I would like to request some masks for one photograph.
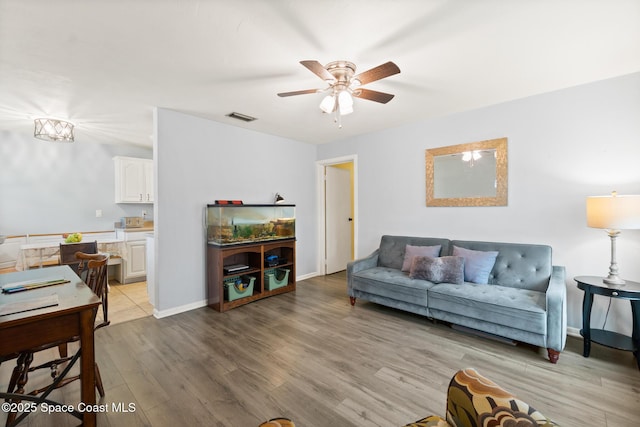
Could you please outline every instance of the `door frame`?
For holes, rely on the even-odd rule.
[[[324,177],[324,167],[345,163],[353,163],[353,192],[352,196],[353,202],[353,233],[352,237],[353,241],[354,258],[357,259],[359,254],[358,247],[359,210],[358,209],[358,164],[357,155],[354,154],[335,158],[320,160],[316,161],[316,188],[318,212],[317,216],[319,220],[318,224],[317,249],[318,256],[316,270],[319,275],[325,275],[325,267],[324,269],[326,240],[325,235],[326,229],[325,225],[326,219],[326,213]]]

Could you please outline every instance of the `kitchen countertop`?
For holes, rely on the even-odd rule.
[[[117,222],[115,226],[116,230],[121,230],[127,232],[153,232],[154,230],[154,222],[152,221],[144,221],[143,226],[144,227],[132,228],[126,228],[120,227]]]
[[[152,232],[154,231],[154,227],[152,226],[149,227],[145,226],[146,227],[132,228],[126,228],[116,227],[117,230],[120,230],[126,232]]]

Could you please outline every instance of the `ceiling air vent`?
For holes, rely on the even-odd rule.
[[[233,112],[226,115],[228,117],[240,120],[246,122],[251,122],[257,119],[254,117],[239,113],[235,112]]]

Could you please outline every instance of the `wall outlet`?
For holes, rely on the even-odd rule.
[[[96,218],[98,218],[102,217],[102,211],[103,210],[99,209],[97,210],[96,211]]]

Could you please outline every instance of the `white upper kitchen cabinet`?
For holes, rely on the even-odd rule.
[[[153,161],[150,159],[135,158],[118,156],[113,158],[115,165],[115,203],[144,203],[149,204],[154,202],[153,185]]]

